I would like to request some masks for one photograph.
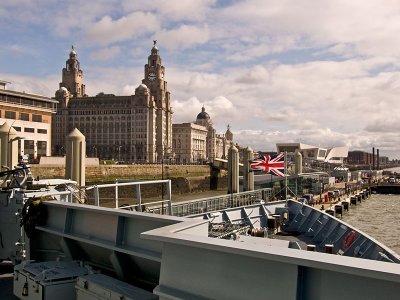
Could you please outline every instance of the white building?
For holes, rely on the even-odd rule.
[[[285,152],[292,153],[301,152],[303,159],[308,159],[323,162],[335,164],[343,164],[343,159],[348,157],[348,147],[341,147],[325,148],[299,143],[277,143],[276,145],[278,153]]]
[[[173,151],[175,154],[175,160],[180,163],[212,161],[216,158],[221,158],[226,159],[227,157],[229,147],[233,144],[233,134],[230,129],[229,124],[225,134],[217,134],[209,114],[206,112],[204,107],[202,107],[202,111],[198,114],[195,122],[191,123],[173,124]]]
[[[24,139],[18,141],[19,155],[29,155],[30,159],[36,159],[42,156],[51,156],[51,128],[52,116],[55,112],[58,101],[44,96],[9,90],[6,89],[6,84],[10,82],[0,81],[0,125],[4,124],[6,121],[17,131],[19,136]]]
[[[192,123],[183,123],[181,124],[173,124],[173,142],[174,158],[176,162],[183,163],[188,163],[204,161],[206,159],[207,143],[207,129],[203,126]]]

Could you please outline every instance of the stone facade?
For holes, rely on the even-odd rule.
[[[199,176],[206,177],[210,175],[210,170],[209,166],[201,165],[183,165],[141,164],[136,165],[112,165],[86,166],[85,170],[87,181],[94,182],[111,182],[117,178],[122,179],[156,179],[178,177],[186,177]],[[34,177],[45,178],[65,178],[65,166],[63,165],[58,166],[52,165],[41,165],[31,164],[31,170]],[[226,175],[223,171],[221,176]]]
[[[230,129],[229,125],[225,134],[217,134],[210,117],[203,107],[201,112],[198,114],[195,122],[191,123],[173,124],[173,149],[175,156],[175,160],[179,163],[200,163],[206,161],[212,161],[216,158],[221,158],[226,159],[227,157],[229,147],[233,144],[233,134]]]
[[[174,160],[178,163],[184,163],[182,164],[200,162],[206,160],[207,154],[207,135],[208,131],[204,126],[191,123],[183,123],[181,124],[173,124],[173,138]]]
[[[85,86],[83,82],[83,72],[74,49],[72,49],[62,73],[62,81],[55,97],[59,102],[56,114],[53,119],[53,141],[52,145],[53,155],[65,155],[65,138],[74,128],[78,128],[86,137],[87,149],[87,154],[102,159],[112,159],[130,162],[156,162],[161,160],[164,156],[166,149],[171,149],[172,139],[172,114],[170,96],[165,78],[165,71],[155,40],[147,63],[144,67],[145,78],[135,91],[135,95],[125,96],[116,96],[111,94],[100,93],[93,97],[85,95]]]

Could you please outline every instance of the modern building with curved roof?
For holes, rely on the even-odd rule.
[[[276,145],[278,153],[284,152],[293,153],[300,152],[303,158],[317,161],[335,164],[343,164],[344,159],[348,157],[348,147],[340,147],[324,148],[316,146],[309,145],[301,143],[277,143]]]

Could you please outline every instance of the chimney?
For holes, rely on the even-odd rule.
[[[375,170],[375,149],[373,146],[372,151],[372,170]]]
[[[379,159],[380,161],[379,156],[379,149],[377,149],[377,170],[381,169],[380,168],[380,162]]]

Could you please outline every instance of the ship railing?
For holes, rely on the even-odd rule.
[[[187,216],[206,212],[210,212],[230,208],[232,208],[260,203],[262,201],[266,202],[270,201],[273,196],[273,190],[270,188],[259,189],[252,191],[238,193],[179,202],[172,204],[171,185],[171,180],[165,180],[143,181],[131,181],[125,182],[117,181],[111,184],[103,184],[86,187],[86,192],[93,189],[94,206],[101,206],[100,196],[101,190],[108,188],[114,188],[115,198],[115,208],[120,208],[129,209],[162,215]],[[158,201],[142,203],[141,186],[150,184],[162,184],[166,186],[166,199]],[[136,204],[129,205],[127,204],[119,205],[119,187],[125,187],[128,186],[135,186],[136,190]],[[62,201],[71,202],[76,199],[76,191],[72,190],[58,192],[50,192],[45,196],[54,196]]]
[[[87,191],[93,190],[94,202],[94,206],[100,206],[100,190],[108,188],[114,188],[115,200],[115,208],[134,209],[134,210],[143,211],[145,210],[145,206],[151,205],[160,205],[163,214],[168,214],[172,215],[171,187],[171,180],[167,179],[166,180],[138,181],[124,181],[116,180],[116,182],[111,184],[106,184],[94,185],[86,188],[86,192]],[[161,184],[163,190],[162,194],[164,194],[164,185],[166,188],[166,198],[159,201],[147,202],[144,205],[142,201],[141,188],[142,185],[150,185],[153,184]],[[135,186],[136,194],[136,204],[129,205],[125,204],[120,206],[119,201],[120,200],[119,193],[119,187],[125,187],[127,186]],[[161,196],[164,198],[164,195]]]
[[[232,208],[249,205],[260,203],[262,201],[270,201],[273,195],[273,192],[271,188],[266,188],[253,191],[244,192],[220,196],[211,197],[174,203],[171,208],[172,215],[177,216],[187,216],[206,212],[210,212],[228,208]],[[146,206],[146,212],[157,214],[164,214],[168,213],[165,207],[159,206],[154,206],[152,207]]]
[[[75,196],[74,194],[75,192],[71,190],[66,190],[68,191],[50,191],[46,193],[42,193],[40,194],[40,198],[47,198],[56,199],[60,201],[67,202],[71,203],[74,202]]]

